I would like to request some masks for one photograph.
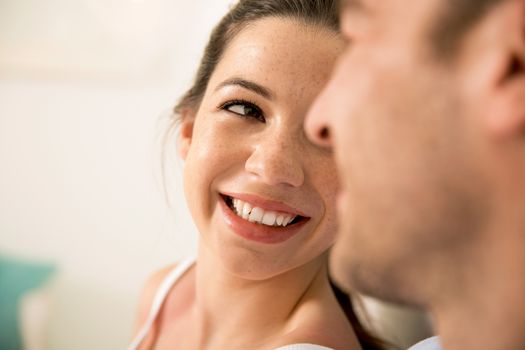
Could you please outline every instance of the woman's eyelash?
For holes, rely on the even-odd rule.
[[[259,120],[264,122],[264,116],[262,110],[254,103],[249,101],[243,100],[232,100],[222,104],[219,108],[222,110],[224,110],[246,118],[253,117]],[[235,109],[232,107],[241,107]]]

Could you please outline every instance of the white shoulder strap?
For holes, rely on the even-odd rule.
[[[442,348],[441,345],[440,340],[438,336],[433,336],[435,337],[428,338],[416,344],[409,348],[409,350],[439,350]]]
[[[177,281],[195,262],[195,258],[188,258],[179,263],[165,278],[160,285],[153,300],[147,320],[138,333],[128,348],[128,350],[136,350],[150,330],[167,295],[173,286]]]
[[[294,344],[288,345],[274,349],[277,350],[333,350],[333,349],[319,345],[314,344],[302,343],[300,344]]]

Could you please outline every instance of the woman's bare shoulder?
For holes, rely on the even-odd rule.
[[[137,314],[134,327],[133,334],[137,334],[139,329],[146,321],[153,303],[154,298],[158,290],[160,285],[171,271],[179,264],[175,263],[167,266],[156,271],[148,277],[142,288],[139,299],[138,303],[138,307]]]

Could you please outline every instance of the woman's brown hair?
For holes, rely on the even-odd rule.
[[[312,25],[327,29],[337,35],[339,27],[338,0],[240,0],[230,10],[217,25],[212,32],[197,71],[193,84],[180,99],[174,109],[174,118],[171,126],[175,126],[186,110],[196,111],[200,105],[207,88],[211,76],[232,39],[246,26],[253,22],[264,18],[273,17],[293,19],[308,25]],[[370,334],[358,320],[349,296],[341,290],[333,283],[332,290],[347,318],[352,325],[363,349],[368,350],[381,350],[385,348],[382,342]]]
[[[337,1],[333,0],[240,0],[221,20],[212,32],[202,58],[193,84],[182,97],[179,101],[174,110],[177,116],[185,109],[197,109],[205,93],[210,78],[228,45],[236,35],[248,24],[261,19],[270,17],[291,18],[310,25],[316,25],[330,30],[337,34],[339,25],[338,16]]]

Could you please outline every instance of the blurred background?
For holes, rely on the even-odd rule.
[[[169,192],[173,199],[170,208],[166,203],[161,171],[162,138],[170,108],[191,82],[210,30],[233,0],[207,0],[185,1],[159,0],[0,0],[0,341],[4,350],[9,350],[6,344],[15,344],[15,331],[23,336],[25,347],[33,349],[124,349],[129,341],[140,287],[151,271],[196,252],[196,234],[184,202],[180,176],[182,163],[176,160],[169,163]]]

